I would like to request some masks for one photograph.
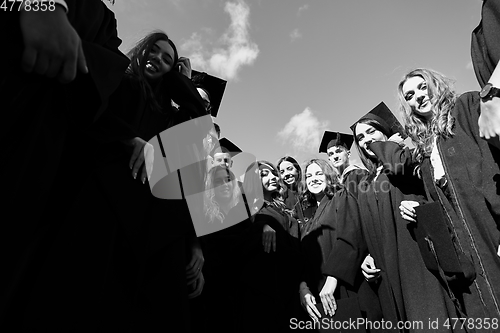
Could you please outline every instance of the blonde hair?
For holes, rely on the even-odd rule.
[[[214,191],[215,184],[214,184],[217,172],[221,170],[227,173],[230,179],[233,184],[233,190],[231,194],[231,201],[229,207],[230,209],[238,204],[240,195],[241,193],[235,175],[225,166],[213,166],[209,171],[206,178],[205,184],[204,207],[205,215],[208,219],[209,223],[215,222],[213,221],[218,220],[222,223],[224,219],[224,216],[221,211],[220,206],[215,197],[215,189]]]
[[[406,130],[408,134],[416,146],[414,153],[417,162],[422,162],[423,158],[429,155],[432,149],[433,141],[436,136],[440,136],[448,138],[453,136],[454,119],[451,113],[456,101],[457,97],[453,87],[453,81],[435,70],[419,68],[411,71],[403,77],[398,86],[399,109],[403,116]],[[432,107],[433,117],[429,120],[413,112],[405,98],[403,90],[404,83],[409,79],[418,76],[426,81],[428,93]]]

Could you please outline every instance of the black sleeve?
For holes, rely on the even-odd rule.
[[[361,228],[360,217],[357,201],[351,194],[344,192],[340,195],[335,197],[337,208],[337,238],[334,246],[327,260],[323,266],[322,271],[324,275],[332,276],[352,286],[354,286],[357,277],[360,272],[360,267],[364,259],[368,252]]]
[[[384,165],[384,170],[387,170],[390,174],[397,175],[403,175],[412,176],[416,165],[412,157],[412,152],[408,148],[404,148],[392,141],[377,141],[370,144],[370,148]]]
[[[500,35],[500,2],[495,0],[484,0],[482,5],[481,14],[481,20],[478,26],[472,31],[471,42],[471,54],[473,66],[477,79],[482,88],[488,81],[492,73],[496,67],[500,58],[500,45],[499,41]]]

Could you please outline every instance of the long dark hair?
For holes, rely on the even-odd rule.
[[[323,191],[329,198],[333,197],[336,191],[343,187],[339,182],[336,170],[333,167],[330,163],[322,159],[318,159],[314,158],[309,160],[306,164],[304,168],[304,173],[303,186],[301,186],[300,200],[303,208],[307,209],[308,207],[317,205],[317,201],[315,197],[309,190],[306,185],[305,174],[307,167],[314,163],[318,165],[324,173],[326,180],[326,186]]]
[[[377,121],[373,119],[369,119],[365,118],[366,119],[360,119],[353,127],[353,132],[355,145],[359,156],[363,164],[369,172],[367,179],[370,183],[375,177],[377,172],[377,168],[383,164],[378,159],[378,158],[367,155],[364,150],[360,147],[357,139],[356,126],[360,123],[369,125],[373,127],[377,130],[383,133],[387,138],[391,136],[387,133],[383,126]]]
[[[161,84],[155,84],[154,89],[144,75],[144,72],[147,58],[153,46],[157,41],[162,40],[167,41],[174,51],[174,69],[178,59],[178,53],[174,43],[169,39],[167,34],[161,31],[155,31],[150,33],[140,40],[136,44],[127,54],[130,59],[130,64],[126,72],[128,74],[138,80],[143,96],[152,109],[159,112],[163,111],[162,105],[164,104],[161,95],[157,93]],[[169,103],[171,101],[164,101]]]
[[[290,189],[296,193],[299,189],[299,185],[302,179],[302,172],[301,168],[299,164],[293,157],[286,155],[278,160],[277,167],[279,172],[280,164],[284,161],[286,161],[292,163],[292,164],[296,169],[298,173],[294,185],[293,183]],[[285,186],[289,186],[286,183]]]
[[[269,166],[277,176],[278,180],[277,182],[280,189],[272,194],[272,200],[271,204],[284,212],[290,213],[287,209],[284,203],[283,199],[283,195],[286,190],[286,186],[285,185],[279,176],[279,173],[276,167],[271,163],[267,161],[261,160],[260,161],[254,162],[250,164],[246,171],[243,184],[244,191],[246,198],[250,201],[248,205],[252,205],[254,200],[258,199],[263,197],[263,189],[262,182],[259,169],[260,166],[265,165]]]

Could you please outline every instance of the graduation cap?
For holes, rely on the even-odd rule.
[[[414,233],[424,262],[427,268],[432,271],[439,271],[440,268],[448,275],[458,274],[464,277],[476,276],[471,262],[461,259],[455,249],[440,202],[433,202],[415,207],[417,219]]]
[[[216,123],[214,122],[213,124],[218,137],[219,139],[220,137],[220,126]]]
[[[233,158],[238,154],[242,152],[242,150],[232,142],[226,138],[221,138],[219,141],[219,146],[217,146],[212,150],[211,155],[212,156],[217,153],[228,153],[232,156],[230,157]]]
[[[207,93],[210,100],[210,105],[211,107],[210,112],[213,117],[217,116],[218,112],[225,89],[227,81],[213,76],[203,72],[192,70],[192,75],[191,79],[195,86],[202,89]]]
[[[355,127],[358,122],[364,119],[369,119],[376,120],[384,129],[388,136],[391,136],[396,133],[400,133],[402,138],[405,139],[407,136],[403,126],[400,123],[384,102],[381,102],[369,112],[363,116],[355,123],[350,127],[353,133],[355,132]]]
[[[319,148],[319,153],[327,153],[327,151],[330,147],[339,146],[343,146],[349,151],[354,141],[354,136],[350,134],[345,134],[345,133],[325,131],[321,142]]]

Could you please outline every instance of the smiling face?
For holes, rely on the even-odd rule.
[[[219,165],[220,166],[224,166],[228,168],[231,168],[233,163],[231,156],[231,154],[226,152],[218,152],[214,154],[213,159],[213,165],[215,166]]]
[[[307,188],[312,194],[317,194],[323,192],[327,184],[326,176],[323,171],[319,165],[315,163],[311,163],[305,170],[305,180]]]
[[[228,170],[220,169],[216,171],[214,179],[214,188],[215,196],[216,200],[223,202],[230,200],[233,191],[234,185]]]
[[[269,166],[264,164],[264,165],[259,166],[259,173],[261,180],[264,192],[266,192],[270,193],[275,192],[279,190],[278,176],[277,171],[272,168]]]
[[[416,114],[426,118],[432,117],[433,113],[431,100],[429,96],[428,90],[428,86],[425,80],[420,76],[415,76],[408,79],[404,83],[402,87],[402,93],[406,102],[407,102],[413,112]]]
[[[173,68],[174,64],[174,58],[175,54],[173,49],[169,42],[165,40],[158,40],[152,47],[147,57],[146,64],[144,70],[144,76],[149,80],[154,81],[160,79],[163,75],[167,73]]]
[[[378,141],[387,141],[387,136],[383,133],[372,126],[368,124],[362,123],[358,123],[355,128],[356,135],[355,139],[359,146],[363,151],[367,155],[371,157],[375,157],[375,155],[368,147],[371,142]]]
[[[298,177],[298,171],[292,163],[287,161],[282,161],[280,165],[279,164],[279,169],[281,177],[285,184],[290,185],[292,185],[297,181]]]

